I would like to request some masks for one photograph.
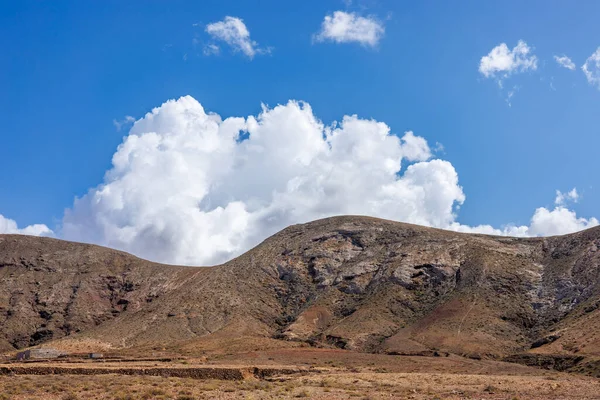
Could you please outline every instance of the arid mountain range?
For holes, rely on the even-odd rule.
[[[288,227],[241,256],[222,265],[202,268],[161,265],[108,248],[47,238],[0,234],[0,352],[44,344],[75,351],[94,350],[132,352],[150,349],[186,354],[220,348],[242,349],[310,346],[340,348],[364,352],[400,354],[456,354],[479,358],[501,358],[522,353],[595,357],[600,355],[600,227],[568,235],[543,238],[514,238],[458,233],[372,218],[348,216],[331,218]]]

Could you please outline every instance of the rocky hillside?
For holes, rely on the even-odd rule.
[[[7,351],[51,341],[56,345],[74,343],[114,349],[173,344],[181,348],[200,341],[246,338],[283,346],[298,344],[397,354],[447,352],[480,356],[499,357],[527,351],[533,353],[600,355],[600,227],[561,237],[523,239],[464,234],[364,217],[336,217],[287,228],[245,254],[225,264],[209,268],[176,267],[147,262],[127,254],[95,246],[27,236],[0,235],[0,349]]]

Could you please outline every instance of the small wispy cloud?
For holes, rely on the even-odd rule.
[[[536,71],[538,60],[536,56],[532,54],[532,49],[521,39],[511,51],[506,44],[502,43],[494,48],[485,56],[481,58],[479,66],[479,72],[486,78],[495,77],[499,79],[505,78],[512,74],[530,71]]]
[[[600,90],[600,46],[586,61],[581,68],[585,75],[587,80],[590,85],[595,86]]]
[[[119,120],[113,119],[113,124],[115,127],[117,131],[121,131],[122,128],[127,125],[131,124],[135,122],[135,118],[131,116],[127,115],[121,120]]]
[[[504,84],[504,80],[515,74],[538,70],[538,58],[532,53],[532,49],[524,40],[519,40],[516,46],[511,49],[504,42],[493,48],[487,55],[483,56],[480,60],[478,71],[485,78],[492,78],[496,79],[499,89],[503,92],[505,91]],[[505,101],[509,107],[512,107],[512,101],[514,96],[521,87],[514,85],[512,89],[508,89],[506,93]]]
[[[205,31],[215,40],[223,41],[232,48],[234,52],[240,52],[252,59],[255,55],[262,54],[267,54],[271,52],[272,48],[263,48],[259,47],[258,43],[250,38],[250,33],[243,20],[237,17],[227,16],[221,21],[211,23],[206,26]],[[215,51],[219,46],[208,44],[204,49],[204,55],[210,55],[219,54]]]
[[[571,202],[576,204],[579,200],[580,196],[575,187],[571,191],[567,192],[564,193],[558,190],[556,190],[556,194],[555,203],[556,206],[564,206]]]
[[[568,56],[564,55],[560,56],[554,55],[555,60],[560,66],[573,71],[577,68],[574,62]]]
[[[509,90],[505,99],[505,100],[509,107],[512,107],[512,100],[515,94],[519,91],[520,87],[516,85],[511,89]]]
[[[211,43],[204,46],[203,50],[203,54],[207,56],[220,54],[220,47],[216,45]]]
[[[337,43],[347,43],[354,42],[359,43],[365,46],[375,47],[379,42],[385,33],[385,29],[382,23],[373,17],[364,17],[357,14],[341,11],[336,11],[331,15],[326,15],[321,25],[321,29],[313,38],[314,41],[320,42],[329,41]]]

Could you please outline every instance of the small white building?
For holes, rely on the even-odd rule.
[[[51,348],[38,348],[36,349],[30,349],[17,353],[16,360],[42,359],[53,359],[65,354],[59,350]]]

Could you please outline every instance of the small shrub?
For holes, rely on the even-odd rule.
[[[310,393],[306,390],[303,390],[299,392],[294,396],[297,398],[305,398],[310,397]]]
[[[493,394],[494,393],[497,391],[497,388],[492,385],[488,385],[482,390],[485,392]]]

